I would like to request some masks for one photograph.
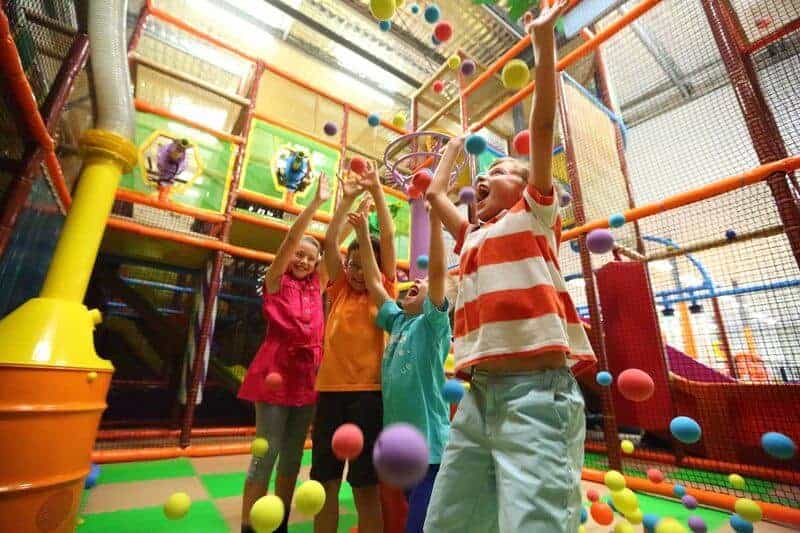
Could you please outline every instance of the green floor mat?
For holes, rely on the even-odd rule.
[[[705,522],[710,533],[716,531],[728,521],[731,515],[720,511],[699,507],[694,510],[689,510],[680,503],[676,501],[637,492],[639,507],[644,514],[652,514],[662,517],[672,517],[684,524],[686,524],[690,516],[700,516]]]
[[[206,500],[193,503],[189,512],[183,519],[171,521],[166,518],[161,506],[85,515],[83,517],[84,522],[77,529],[78,533],[139,533],[143,532],[154,533],[164,532],[175,533],[222,532],[228,531],[228,527],[213,502]]]
[[[98,484],[140,481],[195,476],[196,472],[190,460],[186,458],[178,458],[174,459],[126,463],[107,464],[101,465],[100,475],[98,479]]]
[[[224,498],[234,496],[241,496],[246,476],[246,472],[235,472],[233,473],[209,474],[200,476],[202,482],[212,499]]]

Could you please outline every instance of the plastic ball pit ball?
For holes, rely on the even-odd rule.
[[[572,198],[569,192],[565,191],[561,191],[559,195],[559,203],[560,207],[564,208],[568,206],[571,202]],[[572,241],[575,242],[577,241]]]
[[[268,390],[276,390],[280,389],[283,383],[282,375],[276,372],[272,372],[266,375],[264,382],[265,386]]]
[[[775,458],[785,460],[792,459],[796,453],[797,447],[793,440],[789,437],[781,433],[775,432],[769,432],[762,435],[761,442],[762,447],[766,453]]]
[[[429,169],[421,169],[414,174],[412,178],[412,183],[421,193],[425,193],[430,185],[433,177]]]
[[[670,423],[670,430],[672,434],[676,439],[685,444],[692,444],[697,442],[700,440],[702,433],[701,429],[698,423],[690,417],[683,416],[679,416],[672,419]]]
[[[392,24],[390,20],[383,20],[379,21],[379,27],[381,31],[387,32],[391,30]]]
[[[377,127],[380,123],[380,117],[377,113],[373,113],[368,116],[368,125],[371,127]]]
[[[354,424],[348,423],[340,426],[334,433],[332,439],[332,449],[336,457],[342,461],[355,459],[362,452],[364,441],[362,431]]]
[[[736,514],[751,523],[760,521],[762,518],[762,509],[757,503],[750,499],[746,498],[741,498],[736,500],[734,508]]]
[[[416,262],[417,267],[423,270],[427,269],[429,264],[429,257],[426,255],[422,254],[417,257]]]
[[[457,55],[453,55],[448,58],[447,63],[449,68],[453,70],[454,70],[460,66],[461,62],[461,58]]]
[[[624,453],[629,454],[633,453],[635,447],[632,441],[628,440],[623,440],[621,443],[621,449]]]
[[[432,88],[435,93],[441,93],[444,89],[444,82],[440,80],[437,80],[432,84]]]
[[[701,517],[697,516],[692,516],[688,519],[687,523],[690,529],[694,533],[707,533],[707,525]]]
[[[605,474],[604,479],[604,484],[613,492],[622,490],[626,488],[626,482],[624,476],[619,472],[614,470],[610,470]]]
[[[475,201],[475,189],[469,186],[464,186],[459,192],[459,203],[464,204],[469,204]]]
[[[418,4],[412,4],[410,7],[411,13],[413,14],[417,14],[420,12],[420,8]]]
[[[590,514],[594,521],[601,525],[607,526],[613,522],[614,516],[613,512],[610,506],[601,502],[594,502],[590,508]]]
[[[735,231],[731,229],[729,229],[725,231],[725,238],[730,241],[736,239],[737,235]]]
[[[686,494],[681,499],[683,504],[687,509],[692,510],[696,509],[698,505],[697,499],[693,496]]]
[[[501,77],[504,87],[511,90],[518,90],[522,88],[528,83],[530,76],[530,71],[528,65],[523,61],[519,59],[512,59],[503,68]]]
[[[181,492],[171,494],[164,505],[163,510],[166,517],[171,520],[177,520],[183,518],[189,511],[191,504],[191,499],[188,494]]]
[[[751,533],[755,530],[752,524],[736,514],[733,514],[730,519],[729,523],[732,529],[738,533]]]
[[[439,19],[441,15],[440,9],[435,5],[430,5],[425,8],[424,13],[424,20],[430,24],[436,23]]]
[[[599,496],[598,492],[594,489],[588,489],[587,492],[587,497],[588,501],[593,502],[599,501]]]
[[[521,155],[529,155],[530,151],[530,131],[526,129],[519,132],[514,136],[513,141],[513,146],[516,152]]]
[[[656,484],[660,483],[664,481],[664,474],[659,470],[655,468],[651,468],[647,470],[647,477],[649,481]]]
[[[329,136],[333,136],[337,134],[338,130],[338,129],[337,125],[332,122],[327,122],[324,126],[323,130],[325,134]]]
[[[614,238],[610,231],[602,229],[591,230],[587,236],[586,241],[587,247],[591,253],[602,254],[610,252],[613,248],[614,244]]]
[[[675,484],[673,488],[673,493],[676,497],[681,498],[686,495],[686,490],[684,486],[679,484]]]
[[[616,524],[614,529],[614,533],[634,533],[634,528],[629,522],[625,521],[621,521]]]
[[[465,147],[467,152],[473,155],[479,155],[485,151],[487,147],[487,143],[486,139],[482,136],[477,134],[470,134],[466,139],[465,143]]]
[[[434,29],[434,36],[441,42],[446,42],[452,38],[453,32],[453,27],[451,23],[446,21],[442,21],[437,23]]]
[[[89,489],[93,488],[97,483],[98,479],[100,475],[100,466],[96,464],[92,463],[90,469],[90,471],[84,483],[84,488]]]
[[[612,384],[613,378],[609,372],[605,371],[601,371],[596,374],[596,381],[599,385],[604,386],[608,386]]]
[[[356,156],[351,159],[349,167],[351,171],[357,174],[363,174],[366,169],[366,162],[362,157]]]
[[[640,508],[630,513],[625,514],[625,517],[631,524],[636,525],[643,523],[643,514]]]
[[[267,495],[258,499],[251,508],[250,513],[250,522],[252,527],[259,533],[265,533],[274,531],[282,522],[285,511],[283,501],[278,497],[274,495]]]
[[[461,382],[456,379],[450,379],[445,382],[443,389],[444,400],[450,404],[458,404],[464,395],[464,388]]]
[[[642,524],[646,531],[653,531],[661,518],[656,515],[650,514],[645,514],[643,517]]]
[[[435,35],[431,35],[431,40],[434,45],[437,46],[442,43],[438,40]]]
[[[585,507],[581,507],[581,524],[583,524],[587,522],[588,520],[588,512]]]
[[[391,486],[404,489],[411,487],[420,481],[427,473],[429,461],[429,450],[425,437],[412,425],[399,423],[390,425],[381,432],[376,441],[373,450],[373,463],[380,479]]]
[[[626,220],[624,215],[620,213],[615,213],[610,216],[608,222],[610,227],[614,228],[618,228],[624,225]]]
[[[729,475],[728,478],[729,484],[734,488],[740,490],[744,489],[746,485],[744,478],[740,475],[734,473]]]
[[[267,452],[269,448],[268,441],[263,438],[255,438],[251,443],[251,454],[256,457],[263,457]]]
[[[294,502],[297,509],[303,514],[309,516],[314,516],[320,512],[324,505],[326,497],[325,490],[321,483],[314,480],[309,480],[302,483],[296,490],[294,496]]]
[[[642,402],[647,400],[653,395],[655,388],[653,379],[646,373],[639,369],[631,368],[620,373],[617,379],[617,387],[622,396],[631,401],[638,402]]]
[[[634,492],[627,488],[612,492],[611,497],[615,508],[624,514],[634,512],[638,507],[638,499]]]
[[[470,59],[467,59],[462,62],[460,71],[463,76],[468,77],[474,74],[476,69],[476,65],[474,61]]]
[[[406,122],[406,117],[404,113],[401,112],[396,114],[395,115],[392,120],[392,124],[396,127],[398,128],[402,128],[405,126]]]
[[[375,18],[382,21],[391,19],[395,12],[397,7],[397,4],[395,0],[370,0],[370,11]]]
[[[686,528],[679,522],[673,518],[669,517],[661,520],[656,524],[655,529],[655,533],[686,533]]]

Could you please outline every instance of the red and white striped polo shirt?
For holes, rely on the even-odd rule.
[[[454,252],[460,253],[460,279],[455,311],[455,355],[457,371],[490,359],[530,357],[546,352],[563,350],[573,371],[579,370],[572,365],[581,362],[590,363],[596,360],[583,326],[568,292],[559,266],[557,251],[560,243],[561,219],[553,196],[544,196],[529,185],[519,202],[495,219],[477,226],[464,224]]]

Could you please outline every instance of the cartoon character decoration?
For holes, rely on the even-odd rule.
[[[287,147],[280,148],[276,161],[276,175],[280,184],[290,190],[296,192],[302,192],[312,182],[310,160],[309,155],[304,149],[297,147]]]
[[[160,186],[170,186],[179,180],[179,176],[187,169],[187,151],[191,144],[185,139],[174,139],[171,142],[160,147],[158,151],[157,162],[157,176],[155,180]]]

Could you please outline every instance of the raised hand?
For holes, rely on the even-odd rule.
[[[364,187],[360,184],[358,180],[351,179],[348,175],[348,177],[344,179],[340,177],[339,179],[340,185],[341,190],[344,197],[350,199],[354,199],[364,191]]]
[[[534,18],[533,14],[529,12],[525,14],[523,21],[525,32],[533,36],[542,34],[547,35],[552,34],[556,22],[566,9],[568,4],[567,0],[557,0],[551,6],[542,8],[538,16]]]
[[[366,167],[363,174],[359,175],[357,179],[362,188],[371,192],[378,188],[382,187],[377,172],[377,166],[371,161],[366,161]]]
[[[330,199],[331,195],[328,178],[324,172],[321,172],[319,178],[318,185],[313,201],[315,205],[320,206],[322,205]]]
[[[374,202],[371,195],[366,195],[362,200],[359,205],[357,209],[358,212],[367,215],[371,212],[374,207]]]
[[[369,231],[367,215],[358,211],[348,213],[348,221],[353,227],[359,239],[369,236]]]

